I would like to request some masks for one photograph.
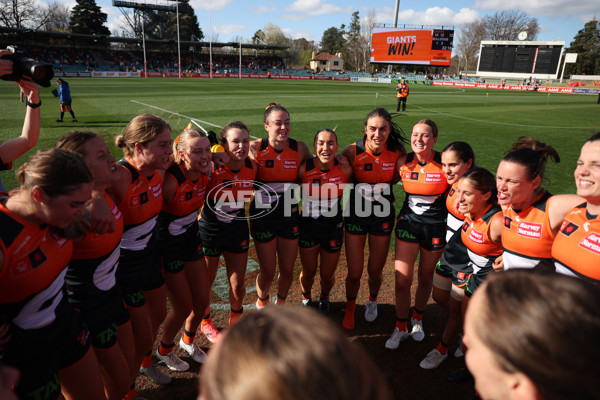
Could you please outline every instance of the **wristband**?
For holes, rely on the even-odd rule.
[[[38,108],[42,105],[42,103],[41,98],[38,103],[31,103],[27,97],[25,97],[25,101],[26,105],[27,106],[33,109]]]

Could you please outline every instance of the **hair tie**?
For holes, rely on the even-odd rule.
[[[266,110],[271,109],[269,108],[273,107],[277,105],[274,103],[272,103],[268,105],[265,109]]]

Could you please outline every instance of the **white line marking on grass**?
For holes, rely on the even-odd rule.
[[[189,116],[185,115],[169,110],[165,109],[155,106],[134,100],[130,100],[130,101],[144,106],[162,111],[170,114],[175,115],[192,120],[211,126],[219,128],[223,128],[224,127],[218,125]],[[258,139],[259,138],[251,135],[250,134],[250,138],[254,139]]]
[[[412,106],[430,112],[437,114],[451,117],[461,119],[483,123],[498,125],[510,126],[519,127],[542,128],[553,129],[586,129],[588,130],[592,127],[584,127],[562,126],[535,125],[519,124],[511,123],[494,121],[490,121],[482,119],[478,119],[461,116],[456,115],[439,111],[437,111],[416,105]]]

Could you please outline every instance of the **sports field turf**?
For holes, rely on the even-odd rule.
[[[318,128],[337,128],[341,148],[359,138],[366,114],[375,107],[383,107],[395,112],[396,103],[394,84],[370,84],[345,82],[218,79],[126,78],[69,78],[74,108],[79,123],[71,123],[68,113],[63,123],[54,122],[59,117],[58,100],[51,95],[51,88],[41,88],[42,106],[42,126],[38,148],[51,147],[57,138],[72,129],[84,129],[104,134],[110,142],[137,113],[154,113],[168,120],[175,132],[182,130],[193,117],[206,128],[216,130],[233,119],[247,122],[254,137],[263,137],[262,114],[265,106],[271,102],[281,103],[291,112],[292,136],[309,144]],[[553,193],[575,192],[572,174],[581,145],[593,132],[600,131],[600,106],[596,104],[596,96],[449,88],[412,85],[406,113],[394,118],[408,135],[414,122],[422,118],[433,118],[441,129],[437,150],[454,140],[466,140],[474,148],[478,164],[494,172],[500,159],[512,142],[522,135],[532,136],[557,148],[563,161],[558,165],[548,165],[546,185]],[[18,100],[18,89],[15,83],[0,81],[0,109],[4,110],[0,129],[0,142],[19,135],[24,117],[24,107]],[[8,188],[15,187],[14,172],[6,171],[0,174]]]

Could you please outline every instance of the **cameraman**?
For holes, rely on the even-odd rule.
[[[15,82],[19,85],[21,92],[25,97],[26,109],[26,113],[21,136],[9,140],[0,144],[0,170],[7,170],[11,169],[13,161],[25,153],[36,145],[39,136],[40,124],[40,111],[41,101],[39,95],[39,88],[37,84],[27,78]],[[0,76],[9,75],[13,73],[13,61],[2,59],[4,55],[11,54],[9,50],[0,49]],[[0,194],[5,194],[6,190],[3,185],[0,178]]]
[[[64,111],[68,111],[72,117],[72,122],[78,122],[73,111],[72,112],[71,104],[72,100],[70,95],[70,91],[68,83],[60,78],[56,78],[56,82],[58,86],[58,95],[60,103],[60,112],[61,110],[60,119],[55,120],[58,122],[63,122]]]

